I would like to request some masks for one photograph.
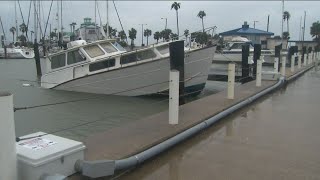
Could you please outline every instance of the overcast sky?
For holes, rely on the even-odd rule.
[[[204,19],[205,27],[217,26],[217,33],[222,32],[241,27],[244,21],[248,21],[250,27],[253,27],[253,21],[257,21],[256,26],[257,29],[266,30],[267,26],[267,18],[270,14],[270,24],[269,31],[274,33],[279,36],[281,32],[281,0],[278,1],[177,1],[181,3],[179,14],[179,19],[180,35],[185,29],[189,29],[191,33],[192,31],[201,30],[201,20],[197,17],[197,13],[201,10],[205,11],[207,15]],[[156,31],[161,31],[165,26],[165,20],[161,20],[161,16],[168,18],[168,27],[176,33],[176,16],[175,11],[170,9],[173,1],[115,1],[123,25],[126,32],[132,27],[138,30],[137,39],[137,43],[141,43],[141,23],[146,24],[145,28],[151,29],[153,34]],[[311,40],[310,31],[310,27],[313,22],[320,20],[320,1],[285,1],[285,10],[290,12],[291,16],[289,23],[290,32],[292,40],[299,40],[300,18],[304,16],[304,11],[307,11],[305,40]],[[70,31],[70,23],[75,21],[78,25],[82,22],[84,17],[91,17],[94,22],[95,10],[95,5],[94,1],[63,1],[63,24],[67,31]],[[12,39],[12,35],[9,32],[9,28],[14,26],[14,1],[0,1],[0,13],[8,39]],[[109,17],[111,26],[116,27],[119,31],[121,28],[112,1],[109,1]],[[106,24],[106,1],[98,1],[99,8],[103,24]],[[57,25],[55,15],[57,11],[57,2],[54,1],[49,22],[54,29]],[[24,18],[27,21],[29,6],[30,1],[20,1]],[[42,20],[47,18],[51,1],[43,1],[42,5],[43,11]],[[17,11],[18,17],[18,24],[22,24],[22,19],[19,11]],[[33,29],[33,15],[31,19],[30,31]],[[100,19],[97,14],[97,23],[100,23]],[[286,31],[286,22],[284,28]]]

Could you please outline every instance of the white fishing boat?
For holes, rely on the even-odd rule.
[[[157,94],[167,91],[169,86],[169,71],[170,67],[169,42],[153,45],[146,48],[128,52],[113,40],[108,39],[87,44],[84,40],[75,41],[70,44],[68,49],[54,54],[50,54],[46,59],[41,62],[42,69],[41,86],[46,88],[61,90],[103,94],[113,94],[127,96],[136,96],[153,94]],[[185,84],[186,92],[199,92],[204,88],[215,50],[215,46],[209,46],[205,47],[185,47]]]
[[[248,44],[249,46],[250,56],[253,56],[254,48],[251,42],[247,38],[241,37],[235,37],[229,42],[227,44],[225,49],[217,50],[214,57],[214,62],[225,61],[241,62],[242,58],[242,45]],[[274,59],[274,55],[275,55],[273,50],[261,50],[261,56],[265,56],[264,57],[265,62],[268,62],[273,63]]]
[[[29,59],[34,58],[34,53],[33,49],[29,48],[13,47],[15,48],[6,48],[7,54],[7,59]],[[4,48],[1,48],[0,46],[0,58],[5,58],[5,52]]]

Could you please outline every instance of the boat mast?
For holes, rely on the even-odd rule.
[[[107,32],[107,39],[110,38],[109,35],[109,7],[108,3],[109,5],[108,0],[106,2],[106,6],[107,20],[106,26]]]
[[[281,49],[283,49],[283,42],[284,36],[283,38],[284,21],[283,17],[284,11],[284,0],[282,0],[282,8],[281,21],[282,21],[281,26],[282,30],[281,31],[281,41],[282,45]]]
[[[57,25],[57,32],[58,30],[57,35],[57,40],[60,41],[60,33],[59,35],[60,29],[59,14],[59,3],[57,0],[57,11],[56,15]]]
[[[97,1],[95,0],[95,4],[93,5],[95,5],[95,9],[94,14],[95,12],[94,18],[95,28],[95,32],[98,39],[99,41],[99,35],[98,37],[97,29],[96,16],[97,5]]]
[[[305,32],[306,18],[306,11],[304,11],[304,24],[303,29],[302,42],[302,49],[304,44],[305,38]]]
[[[299,41],[301,41],[301,35],[302,21],[302,17],[301,15],[300,20],[299,33]]]
[[[62,14],[62,8],[63,8],[62,4],[62,0],[60,2],[60,12],[61,26],[61,43],[63,43],[63,24],[62,17],[63,19]]]
[[[16,39],[15,40],[17,41],[19,34],[18,36],[19,32],[17,18],[17,14],[16,5],[16,1],[14,1],[15,14],[15,18],[16,32]]]

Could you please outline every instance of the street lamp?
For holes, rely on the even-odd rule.
[[[144,46],[143,41],[143,34],[144,36],[143,27],[144,25],[148,25],[146,24],[138,24],[141,25],[142,29],[142,45],[140,46]]]
[[[255,28],[255,23],[260,21],[254,21],[254,30]]]
[[[167,18],[164,17],[160,19],[165,19],[165,31],[167,28]]]

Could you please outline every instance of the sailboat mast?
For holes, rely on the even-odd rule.
[[[62,13],[63,10],[61,9],[63,9],[62,0],[60,2],[60,12],[61,26],[61,42],[63,42],[63,21],[62,18],[63,20]]]
[[[106,6],[107,18],[107,22],[106,26],[107,32],[107,40],[109,37],[109,5],[108,0],[106,2]]]
[[[18,24],[17,19],[17,14],[16,5],[16,1],[14,1],[15,14],[15,18],[16,32],[16,41],[17,41],[19,34]]]
[[[95,5],[94,3],[95,7],[94,10],[95,8],[94,14],[95,12],[94,18],[95,28],[95,32],[98,38],[99,39],[97,31],[97,28],[96,17],[97,3],[97,1],[95,0]]]
[[[284,11],[284,0],[282,0],[282,8],[281,21],[282,21],[281,26],[282,30],[281,31],[281,38],[282,36],[281,41],[282,45],[281,50],[283,46],[283,42],[284,36],[283,38],[284,25],[284,21],[283,17]]]
[[[306,18],[306,11],[304,11],[304,24],[303,29],[302,42],[302,49],[304,44],[305,38],[305,32]]]
[[[302,17],[301,15],[300,20],[299,33],[299,41],[301,41],[301,35],[302,21]]]
[[[57,0],[57,11],[56,15],[57,25],[57,29],[58,33],[57,31],[57,38],[59,42],[60,40],[60,32],[59,34],[60,30],[59,13],[59,3]]]

